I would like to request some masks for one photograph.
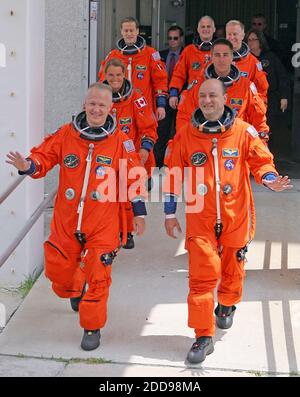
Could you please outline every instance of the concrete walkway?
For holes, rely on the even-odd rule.
[[[163,226],[162,203],[153,203],[148,205],[149,214],[146,235],[136,239],[136,249],[129,251],[123,250],[113,265],[113,282],[110,295],[107,326],[102,330],[101,347],[92,352],[85,352],[80,349],[82,331],[78,324],[78,314],[71,311],[68,300],[60,300],[52,292],[48,281],[42,275],[0,335],[0,376],[166,376],[250,376],[271,375],[284,376],[299,375],[300,367],[300,181],[295,179],[293,191],[275,194],[262,187],[255,187],[255,193],[258,223],[256,237],[250,246],[243,302],[238,305],[233,327],[229,331],[218,330],[214,339],[216,351],[206,359],[202,366],[187,366],[185,359],[187,352],[194,340],[193,330],[186,327],[187,311],[186,298],[188,290],[187,256],[183,248],[184,243],[183,236],[176,240],[166,237]],[[184,213],[181,205],[178,212],[182,225],[184,224]]]

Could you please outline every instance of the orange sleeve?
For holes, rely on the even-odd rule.
[[[30,176],[35,179],[44,177],[54,166],[61,163],[61,147],[66,131],[68,130],[67,127],[63,127],[56,132],[50,135],[46,136],[43,142],[38,146],[32,148],[29,158],[35,163],[36,169],[35,173]]]
[[[265,103],[267,103],[267,97],[269,85],[267,80],[266,73],[263,71],[261,63],[255,58],[253,60],[253,76],[254,74],[253,81],[256,86],[258,91],[261,95]]]
[[[154,144],[157,140],[157,123],[156,118],[150,105],[146,104],[143,108],[139,108],[134,102],[140,98],[141,98],[141,94],[135,93],[133,97],[133,101],[134,117],[136,125],[137,125],[138,133],[143,143],[143,140],[150,140]]]
[[[169,141],[166,153],[164,162],[166,166],[165,176],[162,189],[163,193],[170,193],[175,195],[180,196],[182,191],[182,186],[184,178],[184,171],[183,148],[184,133],[183,136],[178,137],[175,139]]]
[[[152,48],[149,48],[150,62],[150,67],[151,79],[154,91],[155,96],[159,95],[163,95],[168,96],[168,77],[166,68],[165,63],[161,60],[159,52]]]
[[[249,125],[245,132],[247,134],[248,142],[248,151],[247,162],[253,175],[255,179],[256,183],[261,184],[264,175],[269,172],[273,172],[278,176],[273,160],[273,155],[260,139],[254,127]]]
[[[134,142],[130,139],[129,140],[127,135],[121,132],[119,132],[122,136],[122,160],[124,160],[120,162],[120,169],[119,171],[121,176],[119,181],[121,191],[124,183],[124,178],[122,176],[127,175],[127,180],[128,198],[131,202],[135,197],[142,197],[147,200],[146,182],[147,178],[147,173],[144,167],[141,165],[139,156],[135,149]]]
[[[198,95],[199,89],[202,83],[205,80],[203,72],[201,74],[198,81],[191,89],[184,90],[181,95],[180,101],[178,106],[178,110],[176,120],[176,134],[180,132],[183,127],[187,124],[191,122],[191,118],[193,113],[199,106]]]
[[[178,94],[181,91],[188,77],[188,48],[190,47],[186,47],[182,52],[176,65],[173,72],[171,80],[169,86],[171,88],[175,88],[178,90]]]
[[[191,110],[193,107],[193,97],[191,92],[188,92],[188,90],[184,90],[181,95],[180,101],[178,106],[178,110],[176,118],[176,135],[179,134],[183,127],[190,121],[191,117]]]
[[[246,121],[254,126],[258,132],[262,132],[269,133],[269,127],[267,124],[267,120],[266,113],[267,109],[265,104],[260,94],[256,93],[254,94],[250,87],[249,92],[249,100],[247,109],[246,114]]]

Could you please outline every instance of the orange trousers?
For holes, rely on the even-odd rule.
[[[80,303],[79,308],[80,326],[85,329],[89,330],[93,330],[101,328],[105,325],[107,318],[107,304],[111,282],[111,265],[105,266],[100,259],[101,255],[110,251],[99,248],[94,248],[85,250],[84,255],[81,256],[80,251],[76,252],[67,252],[56,243],[45,242],[44,246],[45,250],[45,275],[52,283],[52,289],[60,298],[68,298],[80,296],[85,282],[88,284],[88,288],[83,297]]]
[[[220,255],[217,250],[217,244],[204,237],[194,237],[188,239],[187,246],[189,257],[189,282],[188,309],[188,326],[195,329],[196,338],[203,336],[213,336],[215,332],[214,303],[214,290],[220,277],[220,282],[218,286],[218,302],[223,305],[227,306],[231,306],[241,301],[243,288],[243,281],[245,276],[244,265],[244,261],[238,261],[236,255],[239,248],[223,247]]]

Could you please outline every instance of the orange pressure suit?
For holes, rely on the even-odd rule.
[[[249,171],[249,167],[254,177],[256,182],[260,184],[264,175],[270,172],[277,174],[273,164],[273,156],[260,140],[254,127],[237,118],[231,116],[232,110],[226,106],[221,122],[221,127],[216,123],[210,131],[219,131],[207,133],[202,131],[210,130],[202,124],[205,120],[199,108],[193,115],[193,122],[185,126],[183,133],[169,144],[170,153],[167,160],[167,177],[174,167],[178,167],[182,170],[189,166],[193,173],[191,185],[187,185],[186,191],[191,190],[202,200],[203,206],[202,210],[191,211],[194,201],[186,206],[186,245],[189,255],[189,267],[188,326],[195,329],[196,337],[214,335],[215,325],[213,312],[214,308],[214,289],[220,276],[221,280],[218,289],[218,302],[225,306],[231,306],[241,301],[244,272],[244,258],[238,254],[249,242],[253,238],[255,226],[255,218]],[[171,183],[165,181],[163,189],[165,193],[169,193],[179,196],[182,183],[182,179],[178,173],[174,173],[175,177]],[[217,184],[219,192],[222,230],[217,239],[216,235],[216,223],[217,213],[216,188]],[[215,166],[213,154],[213,147],[218,160],[219,184],[216,183]],[[196,169],[202,169],[203,173],[195,177]],[[223,128],[226,121],[229,127]],[[230,117],[235,121],[229,122]]]
[[[55,133],[47,137],[41,145],[32,149],[29,158],[33,163],[35,170],[31,175],[34,179],[44,177],[48,171],[58,164],[60,165],[59,186],[55,201],[54,211],[49,239],[44,243],[45,253],[45,274],[51,281],[54,292],[60,297],[65,298],[77,297],[82,293],[84,281],[88,282],[88,290],[84,295],[79,306],[80,324],[84,329],[91,330],[102,328],[106,322],[107,312],[107,303],[111,281],[111,265],[105,265],[101,255],[114,252],[119,246],[119,223],[118,180],[121,169],[119,160],[126,159],[128,170],[135,166],[140,166],[139,159],[135,151],[133,142],[122,132],[116,129],[112,117],[108,116],[105,128],[113,132],[101,141],[87,140],[82,138],[79,130],[74,127],[76,120],[71,124],[66,124]],[[86,241],[83,248],[75,236],[78,226],[78,212],[86,170],[88,157],[91,165],[83,211],[81,233]],[[100,201],[104,194],[108,194],[107,189],[108,176],[115,172],[116,178],[116,183],[110,183],[112,197],[110,201]]]
[[[227,105],[236,111],[236,116],[254,126],[265,143],[268,139],[269,127],[266,122],[266,107],[261,97],[257,92],[255,84],[251,82],[248,78],[242,77],[238,68],[231,64],[231,70],[229,76],[221,79],[226,87],[227,101]],[[211,64],[202,72],[197,82],[191,84],[189,88],[182,93],[181,100],[178,107],[177,120],[176,118],[177,133],[180,133],[184,125],[190,121],[193,112],[199,105],[199,88],[205,79],[214,78],[218,78],[214,70],[213,64]]]
[[[267,103],[267,94],[269,85],[267,79],[266,74],[263,69],[261,63],[254,55],[250,53],[250,50],[248,46],[245,42],[242,42],[242,48],[238,51],[234,51],[233,62],[238,68],[241,72],[242,76],[247,77],[250,81],[254,82],[265,103]]]
[[[105,80],[105,73],[104,71],[106,63],[113,58],[117,58],[121,60],[126,67],[126,78],[132,83],[133,87],[139,91],[146,99],[147,103],[154,109],[155,109],[154,99],[156,98],[156,106],[161,106],[165,108],[168,94],[168,77],[165,65],[163,61],[161,61],[159,52],[153,48],[145,44],[145,40],[140,36],[138,36],[138,40],[136,44],[136,48],[126,46],[124,40],[120,39],[117,43],[117,49],[113,49],[107,56],[104,61],[102,61],[98,75],[100,81]]]
[[[141,147],[149,152],[149,156],[144,166],[146,169],[148,176],[151,176],[152,167],[155,167],[155,160],[153,152],[153,148],[157,138],[157,134],[156,130],[157,126],[157,122],[151,106],[146,102],[143,96],[136,90],[132,89],[132,85],[126,78],[121,92],[113,93],[113,102],[112,113],[116,119],[118,128],[122,131],[127,134],[128,138],[133,140],[135,147],[138,152]],[[131,203],[127,202],[126,206],[127,224],[127,232],[133,232],[133,215]],[[108,84],[105,80],[104,83]]]
[[[199,36],[193,43],[184,48],[176,65],[174,69],[172,77],[169,85],[170,89],[170,96],[178,96],[186,82],[189,84],[194,80],[197,80],[202,69],[209,63],[212,43],[210,42],[202,42]]]

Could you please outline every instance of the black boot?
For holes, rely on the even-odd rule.
[[[233,322],[233,317],[235,313],[236,308],[233,304],[233,306],[225,306],[218,303],[218,305],[215,310],[216,319],[216,323],[219,329],[228,329],[232,326]]]
[[[79,310],[79,304],[85,292],[86,283],[84,283],[83,289],[81,295],[78,297],[70,298],[70,301],[72,309],[76,312],[80,311]]]
[[[128,249],[133,249],[135,245],[132,233],[127,233],[127,240],[125,245],[123,245],[123,248]]]
[[[95,330],[84,330],[84,334],[81,343],[81,348],[86,351],[88,351],[96,349],[100,344],[100,337],[101,337],[99,328]]]
[[[194,342],[187,356],[187,361],[192,364],[196,364],[200,363],[204,361],[207,355],[211,354],[214,350],[213,342],[211,336],[202,336],[198,338],[197,338],[195,344]]]

